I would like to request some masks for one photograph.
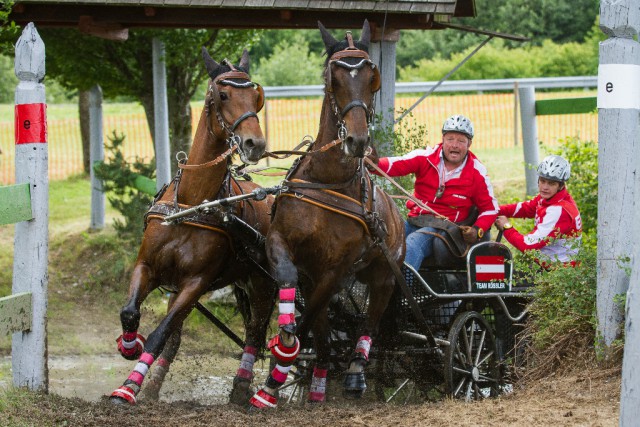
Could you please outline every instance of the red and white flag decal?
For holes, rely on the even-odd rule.
[[[476,256],[476,281],[486,281],[497,280],[501,281],[505,280],[505,275],[504,256]]]

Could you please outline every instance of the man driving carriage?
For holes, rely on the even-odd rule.
[[[461,238],[465,244],[474,244],[485,235],[497,217],[498,205],[485,167],[475,155],[469,150],[474,136],[473,123],[464,115],[453,115],[443,123],[441,143],[435,147],[414,150],[402,156],[380,158],[377,163],[380,169],[392,177],[415,174],[414,196],[428,207],[453,223],[459,224],[460,236],[450,236]],[[436,234],[443,235],[444,231],[438,225],[442,223],[433,213],[420,207],[412,200],[408,200],[406,204],[409,211],[405,225],[406,241],[406,253],[405,262],[417,270],[425,259],[433,254],[433,244]],[[478,216],[474,219],[470,217],[475,206]]]

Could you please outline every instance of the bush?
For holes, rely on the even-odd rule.
[[[142,238],[144,223],[144,214],[152,204],[152,197],[136,189],[134,184],[137,176],[141,175],[151,178],[155,177],[155,162],[153,158],[150,164],[144,163],[142,158],[136,156],[133,162],[127,161],[121,149],[125,138],[123,134],[119,135],[114,131],[109,138],[110,144],[106,144],[111,161],[107,162],[99,162],[94,166],[95,176],[103,181],[103,192],[108,193],[108,199],[111,206],[121,213],[125,220],[114,219],[114,227],[120,237],[126,240],[138,241]]]
[[[544,348],[567,336],[588,336],[590,341],[593,345],[597,326],[596,302],[597,268],[597,251],[594,237],[587,235],[583,237],[586,241],[581,247],[576,258],[578,265],[573,268],[560,266],[549,271],[542,271],[538,268],[529,270],[530,277],[536,284],[530,310],[533,317],[531,328],[535,346],[539,348]],[[533,265],[532,261],[534,257],[539,256],[538,251],[531,251],[518,258],[519,270],[527,270],[524,265]]]
[[[518,49],[509,49],[504,47],[504,43],[496,43],[485,47],[468,60],[468,62],[451,76],[450,80],[498,79],[511,78],[597,75],[598,59],[598,41],[594,39],[582,44],[575,43],[557,44],[547,40],[541,47],[533,47]],[[470,48],[463,52],[452,55],[451,59],[445,59],[437,57],[433,59],[424,59],[417,61],[415,66],[404,67],[399,70],[399,81],[434,81],[438,80],[451,70],[474,49]]]

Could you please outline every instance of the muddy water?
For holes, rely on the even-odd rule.
[[[49,358],[49,392],[66,397],[74,397],[93,402],[99,401],[121,385],[134,367],[136,362],[123,359],[120,355],[92,355],[90,356],[54,356]],[[172,365],[160,394],[160,400],[165,402],[188,401],[207,405],[227,403],[233,380],[239,362],[233,358],[216,355],[179,356]],[[11,357],[0,358],[0,387],[5,388],[12,384],[11,365]],[[255,372],[258,384],[263,382],[267,374],[268,363],[257,362]]]

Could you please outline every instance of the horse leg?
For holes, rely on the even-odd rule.
[[[328,319],[327,304],[324,309],[320,310],[316,317],[312,327],[314,341],[314,345],[316,352],[316,359],[309,389],[308,400],[311,403],[323,403],[326,399],[327,377],[328,369],[330,365],[330,347],[328,337],[329,324]]]
[[[140,321],[140,307],[142,302],[154,288],[150,280],[150,268],[145,264],[139,262],[135,267],[130,282],[128,301],[121,310],[120,316],[123,333],[117,339],[117,349],[124,358],[128,360],[135,360],[141,356],[145,343],[144,337],[137,333]]]
[[[265,385],[254,394],[248,403],[254,408],[275,408],[277,404],[276,391],[286,381],[288,373],[300,350],[300,343],[295,334],[296,325],[295,320],[295,294],[298,277],[297,269],[293,263],[291,254],[285,241],[280,234],[274,233],[267,242],[267,253],[274,275],[279,287],[279,314],[278,319],[279,333],[269,341],[268,346],[275,358],[277,363],[265,382]]]
[[[160,356],[155,362],[155,366],[147,383],[140,396],[142,399],[156,401],[159,399],[159,393],[164,381],[164,379],[170,368],[171,363],[173,362],[181,344],[181,339],[182,325],[171,334],[164,347]],[[177,294],[172,293],[168,303],[168,312],[173,305]]]
[[[250,279],[245,294],[248,300],[249,312],[242,314],[245,320],[246,342],[241,359],[240,364],[233,382],[233,386],[230,396],[230,402],[239,405],[245,405],[251,397],[250,385],[253,379],[253,367],[257,355],[264,347],[266,331],[271,313],[273,309],[273,301],[276,289],[274,283],[261,277],[257,276]]]
[[[201,295],[206,291],[208,282],[198,278],[190,278],[184,282],[185,284],[177,295],[174,304],[160,324],[149,336],[144,346],[144,350],[132,372],[122,385],[111,394],[110,400],[114,403],[124,403],[135,404],[144,379],[153,363],[162,351],[170,335],[179,328]]]
[[[369,353],[372,342],[371,336],[377,335],[380,320],[388,304],[392,294],[395,281],[394,276],[384,264],[384,260],[381,264],[387,268],[381,271],[375,267],[371,267],[367,273],[366,281],[369,285],[369,302],[366,319],[363,326],[361,334],[357,342],[346,373],[344,383],[344,391],[346,397],[359,398],[363,395],[367,387],[364,369],[369,359]]]

